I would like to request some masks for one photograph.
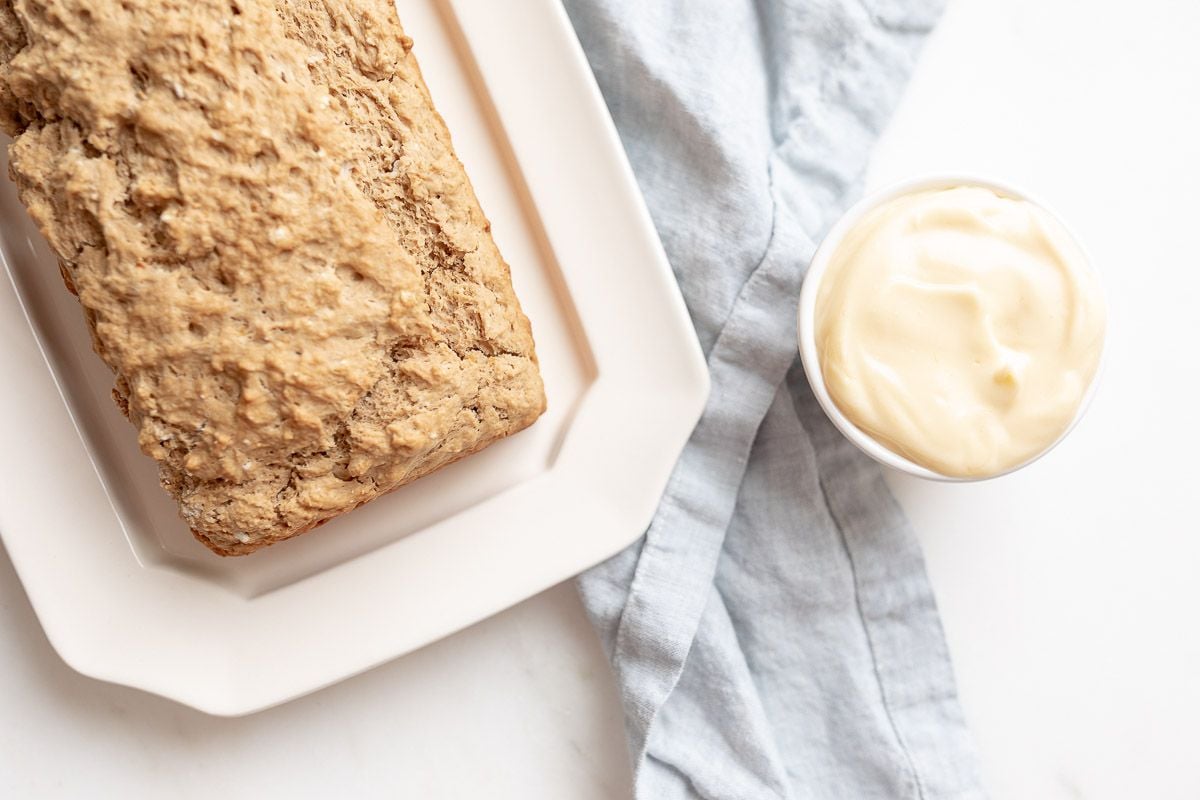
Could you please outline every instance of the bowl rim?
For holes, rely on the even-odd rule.
[[[1071,422],[1055,440],[1027,460],[1001,471],[977,476],[954,476],[936,472],[890,449],[848,419],[832,399],[826,386],[815,341],[815,310],[820,285],[834,254],[848,233],[870,212],[887,202],[907,194],[966,186],[987,188],[1002,196],[1032,203],[1055,218],[1083,253],[1086,265],[1099,279],[1093,258],[1072,226],[1053,208],[1036,195],[1007,181],[976,173],[949,172],[920,174],[891,183],[865,196],[846,210],[830,228],[816,249],[803,279],[797,311],[797,340],[803,368],[810,386],[824,413],[846,438],[880,464],[922,479],[950,483],[976,483],[1008,475],[1039,460],[1056,447],[1074,430],[1089,408],[1101,381],[1107,359],[1109,335],[1108,305],[1102,282],[1098,280],[1101,301],[1105,311],[1105,328],[1098,365]]]

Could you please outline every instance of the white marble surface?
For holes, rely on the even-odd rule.
[[[1200,703],[1200,629],[1192,615],[1200,605],[1200,524],[1193,504],[1200,436],[1194,408],[1200,387],[1200,255],[1200,3],[1190,0],[954,0],[875,159],[871,184],[934,168],[984,170],[1021,182],[1049,198],[1086,239],[1104,273],[1112,307],[1112,351],[1106,379],[1090,415],[1062,448],[1016,476],[977,486],[954,487],[897,479],[893,483],[926,546],[968,717],[976,732],[993,796],[1006,800],[1200,798],[1200,773],[1194,766]],[[154,697],[81,678],[59,662],[40,631],[6,558],[0,555],[0,796],[26,798],[201,798],[218,797],[623,798],[629,778],[618,706],[610,675],[570,586],[560,586],[442,643],[315,695],[240,721],[209,718]]]
[[[996,798],[1191,799],[1200,797],[1195,748],[1200,740],[1200,580],[1200,511],[1197,507],[1200,371],[1200,63],[1200,4],[1192,0],[1143,0],[1137,3],[1071,0],[960,0],[954,3],[877,155],[872,183],[930,169],[969,168],[1004,176],[1041,194],[1078,229],[1102,272],[1112,311],[1107,371],[1090,413],[1063,446],[1026,471],[986,484],[955,488],[895,478],[894,486],[922,539],[958,673],[964,708],[977,737]]]

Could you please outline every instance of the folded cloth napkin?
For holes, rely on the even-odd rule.
[[[580,593],[612,661],[623,698],[638,798],[980,798],[976,757],[962,719],[943,635],[918,545],[876,469],[834,430],[815,403],[796,359],[794,316],[801,277],[817,238],[858,187],[870,149],[913,66],[916,51],[941,11],[942,0],[564,0],[616,122],[693,317],[712,375],[712,396],[643,540],[579,578]]]

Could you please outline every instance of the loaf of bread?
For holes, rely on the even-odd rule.
[[[530,328],[511,287],[509,272],[429,94],[390,0],[0,0],[0,121],[11,136],[10,173],[25,204],[59,258],[63,279],[81,302],[97,352],[116,374],[114,395],[196,537],[220,555],[245,554],[306,530],[530,425],[546,405]]]

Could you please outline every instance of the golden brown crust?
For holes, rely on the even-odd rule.
[[[380,0],[279,0],[273,5],[232,0],[12,0],[0,3],[0,120],[17,137],[10,149],[10,170],[23,200],[61,259],[64,281],[79,294],[98,352],[118,376],[114,393],[197,538],[220,554],[241,554],[296,535],[532,423],[545,403],[530,331],[477,200],[429,96],[391,4]]]

